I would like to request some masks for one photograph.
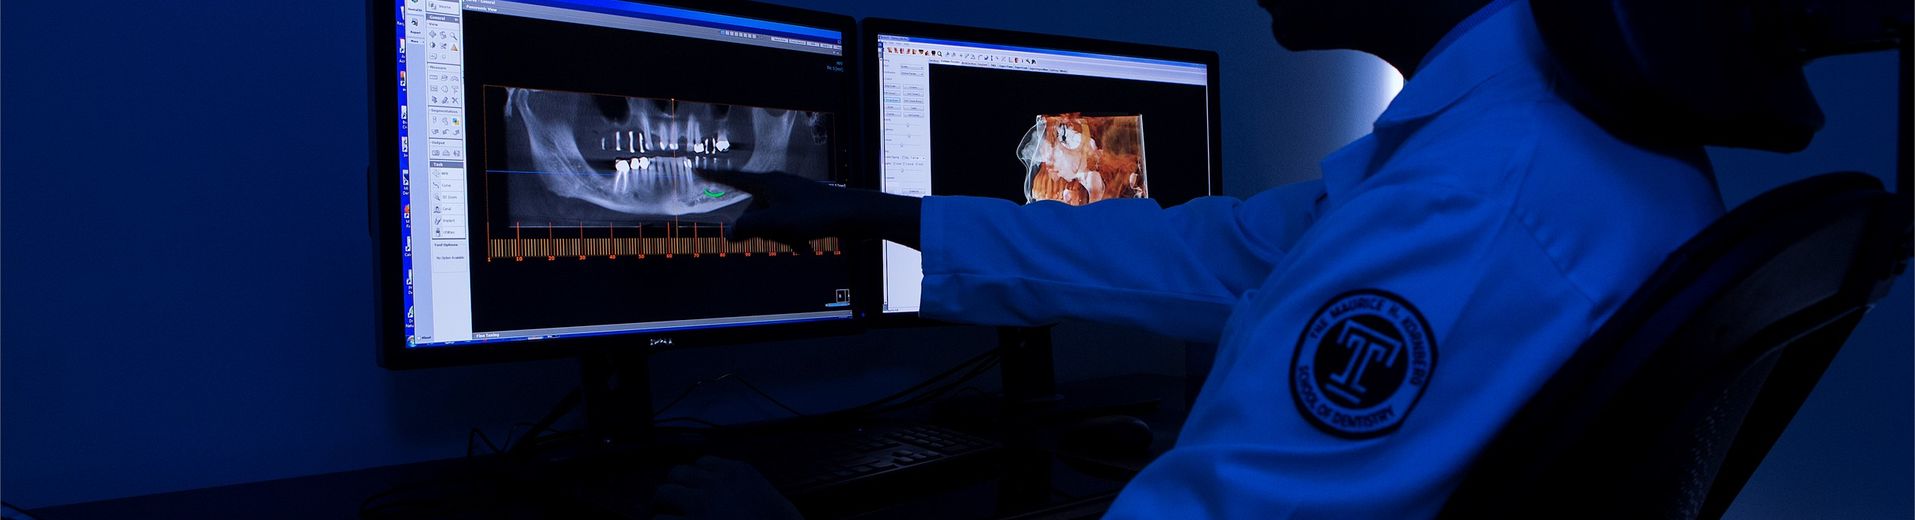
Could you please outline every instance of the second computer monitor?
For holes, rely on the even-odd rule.
[[[1046,201],[1080,205],[1121,198],[1148,198],[1168,206],[1220,192],[1216,54],[1210,52],[890,20],[866,21],[867,48],[875,54],[872,104],[876,184],[884,192],[914,196],[959,195],[998,197],[1025,204]],[[923,274],[918,251],[887,242],[882,249],[881,312],[892,316],[917,312]]]

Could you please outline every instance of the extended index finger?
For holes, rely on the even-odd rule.
[[[693,170],[696,175],[705,180],[730,186],[734,188],[755,194],[766,189],[768,185],[764,175],[730,171],[706,170]]]

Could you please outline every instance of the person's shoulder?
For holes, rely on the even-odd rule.
[[[1706,152],[1699,146],[1651,146],[1618,138],[1562,100],[1540,100],[1525,104],[1531,119],[1529,149],[1513,175],[1523,182],[1511,185],[1511,203],[1524,211],[1564,219],[1585,219],[1624,224],[1644,220],[1659,222],[1685,238],[1723,213]]]
[[[1511,178],[1521,180],[1508,186],[1508,199],[1515,215],[1539,246],[1562,267],[1567,278],[1607,309],[1617,305],[1671,253],[1720,216],[1724,210],[1705,151],[1700,147],[1655,147],[1632,142],[1613,135],[1562,100],[1541,100],[1527,104],[1533,123],[1531,149]]]
[[[1522,175],[1528,172],[1538,150],[1563,122],[1553,120],[1558,116],[1542,105],[1546,100],[1533,93],[1535,89],[1500,84],[1513,81],[1501,78],[1479,86],[1476,91],[1428,118],[1411,125],[1378,128],[1378,135],[1400,133],[1392,137],[1399,141],[1386,163],[1375,174],[1378,185],[1407,184],[1467,192],[1493,199],[1507,199],[1511,192],[1507,187],[1520,184]]]
[[[1705,223],[1722,212],[1707,157],[1701,147],[1653,147],[1625,140],[1612,134],[1546,88],[1487,88],[1501,95],[1490,101],[1476,95],[1444,112],[1415,133],[1399,154],[1412,182],[1450,186],[1504,202],[1520,210],[1571,218],[1605,218],[1615,210],[1632,208],[1657,213],[1666,218],[1686,217]]]
[[[1467,194],[1502,210],[1523,231],[1518,238],[1534,242],[1575,286],[1603,306],[1625,296],[1672,251],[1719,216],[1723,212],[1705,152],[1700,148],[1658,148],[1633,143],[1614,136],[1546,89],[1504,88],[1494,100],[1479,95],[1453,106],[1418,129],[1378,175],[1393,178],[1377,184],[1410,187],[1425,193]]]

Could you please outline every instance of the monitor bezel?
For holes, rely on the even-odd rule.
[[[372,162],[366,171],[373,280],[374,342],[379,366],[396,370],[571,357],[601,352],[648,352],[848,334],[862,331],[864,307],[853,304],[851,317],[821,321],[754,325],[690,330],[673,330],[534,340],[407,348],[405,334],[401,209],[399,205],[399,152],[389,145],[398,138],[397,36],[394,32],[395,1],[367,0],[370,155]],[[864,121],[858,114],[864,107],[856,92],[862,83],[860,42],[855,19],[845,15],[749,1],[646,0],[641,3],[835,30],[843,33],[844,98],[840,101],[849,121]],[[843,164],[850,184],[863,179],[861,147],[866,140],[860,123],[844,126]],[[860,276],[856,270],[861,266],[859,245],[846,243],[854,289]]]
[[[878,37],[885,34],[904,36],[1164,60],[1203,64],[1207,70],[1207,91],[1210,140],[1209,195],[1222,195],[1222,132],[1219,54],[1214,51],[1080,37],[886,18],[867,18],[860,25],[860,66],[866,71],[861,87],[864,91],[865,159],[858,188],[879,189],[882,173],[882,115],[879,95],[881,72],[878,67]],[[950,325],[943,321],[921,317],[918,312],[885,313],[883,307],[883,255],[881,246],[875,243],[865,248],[868,252],[853,260],[863,263],[857,271],[865,274],[862,284],[854,284],[854,290],[871,296],[860,300],[861,312],[872,327],[913,327]]]

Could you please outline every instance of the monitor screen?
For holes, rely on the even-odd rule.
[[[960,32],[966,29],[929,25],[926,31],[872,29],[877,59],[878,187],[884,192],[907,195],[964,195],[998,197],[1021,203],[1052,201],[1079,206],[1117,198],[1149,198],[1168,205],[1218,192],[1214,138],[1214,53],[1206,60],[1183,61],[1152,56],[1098,52],[1103,43],[1067,40],[1065,47],[1046,44],[1054,39],[1027,43],[1015,33],[989,33],[979,38],[923,34]],[[915,313],[919,307],[922,273],[919,252],[888,241],[882,248],[882,313]],[[1171,55],[1208,54],[1166,49]]]
[[[787,173],[841,185],[848,176],[850,150],[845,147],[852,83],[845,68],[845,29],[617,0],[397,0],[397,72],[397,176],[385,177],[400,194],[382,218],[391,218],[403,243],[386,249],[403,272],[403,300],[405,348],[471,347],[480,344],[851,319],[850,267],[837,239],[818,240],[807,253],[766,241],[728,242],[723,229],[750,205],[750,195],[698,179],[694,169]]]

